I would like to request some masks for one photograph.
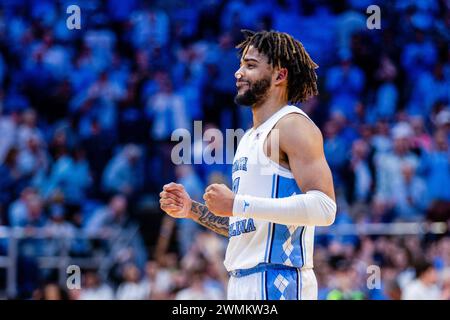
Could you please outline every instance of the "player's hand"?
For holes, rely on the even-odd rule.
[[[163,186],[163,190],[160,194],[160,208],[169,215],[175,218],[188,218],[192,203],[192,201],[189,195],[181,184],[177,184],[172,182]]]
[[[226,185],[222,184],[212,184],[206,188],[203,198],[207,207],[213,214],[217,216],[228,217],[232,216],[233,206],[235,195]]]

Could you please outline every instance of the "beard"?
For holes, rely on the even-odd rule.
[[[258,80],[253,83],[246,81],[242,81],[248,83],[249,88],[242,94],[237,94],[234,99],[234,102],[239,105],[250,106],[254,105],[264,100],[271,85],[271,80],[270,75],[269,77]]]

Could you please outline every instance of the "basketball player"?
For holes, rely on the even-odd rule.
[[[301,43],[286,33],[271,31],[255,32],[244,30],[245,40],[237,46],[241,57],[240,68],[235,72],[237,89],[236,104],[251,106],[253,115],[253,127],[247,131],[240,141],[234,158],[232,178],[233,182],[232,190],[222,184],[212,184],[206,188],[204,196],[205,204],[192,201],[181,184],[171,183],[164,186],[160,196],[160,206],[167,214],[177,218],[189,218],[212,230],[229,238],[224,264],[230,275],[227,293],[229,299],[259,299],[266,300],[289,299],[317,299],[317,283],[313,270],[313,252],[314,226],[330,226],[335,220],[336,207],[332,175],[324,155],[322,133],[302,110],[291,104],[301,102],[318,93],[317,84],[316,65],[311,59]]]

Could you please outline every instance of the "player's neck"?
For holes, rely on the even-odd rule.
[[[259,104],[252,106],[253,120],[253,128],[255,129],[259,127],[263,123],[283,107],[287,105],[288,101],[284,99],[271,95],[266,100]]]

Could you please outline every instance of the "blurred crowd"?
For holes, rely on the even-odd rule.
[[[234,73],[239,64],[235,46],[242,38],[241,29],[272,29],[290,33],[302,42],[319,67],[319,95],[299,106],[316,122],[323,132],[325,153],[333,173],[338,203],[338,212],[335,224],[350,223],[450,221],[450,175],[449,156],[450,120],[450,10],[448,0],[367,1],[255,0],[162,1],[118,0],[98,1],[5,0],[0,5],[0,225],[25,228],[46,227],[52,235],[70,236],[80,231],[96,236],[105,232],[136,232],[133,240],[116,250],[114,271],[106,277],[95,268],[85,269],[82,290],[66,291],[36,267],[35,255],[55,255],[59,244],[27,239],[22,240],[19,247],[19,298],[187,299],[225,298],[227,275],[222,264],[226,240],[206,232],[192,221],[178,220],[171,233],[177,244],[175,250],[149,250],[155,245],[142,230],[139,214],[149,203],[156,203],[162,185],[172,180],[183,184],[193,199],[201,201],[205,186],[215,182],[230,184],[231,164],[200,164],[175,166],[171,160],[171,133],[179,127],[193,131],[193,120],[203,120],[203,129],[250,128],[252,115],[247,107],[234,105],[235,85]],[[321,299],[406,299],[431,291],[424,297],[449,298],[450,261],[449,232],[442,236],[317,236],[315,256]],[[105,247],[102,241],[83,241],[79,239],[70,244],[70,255],[84,258]],[[371,265],[380,265],[382,282],[380,289],[366,290],[366,268]],[[365,9],[374,3],[381,7],[381,29],[367,29]],[[81,30],[68,30],[66,7],[75,3],[81,8]],[[201,153],[206,143],[200,139],[191,141],[194,153]],[[0,255],[7,253],[8,238],[0,238]],[[0,268],[0,284],[5,284],[5,273]],[[157,241],[165,237],[162,227]]]

